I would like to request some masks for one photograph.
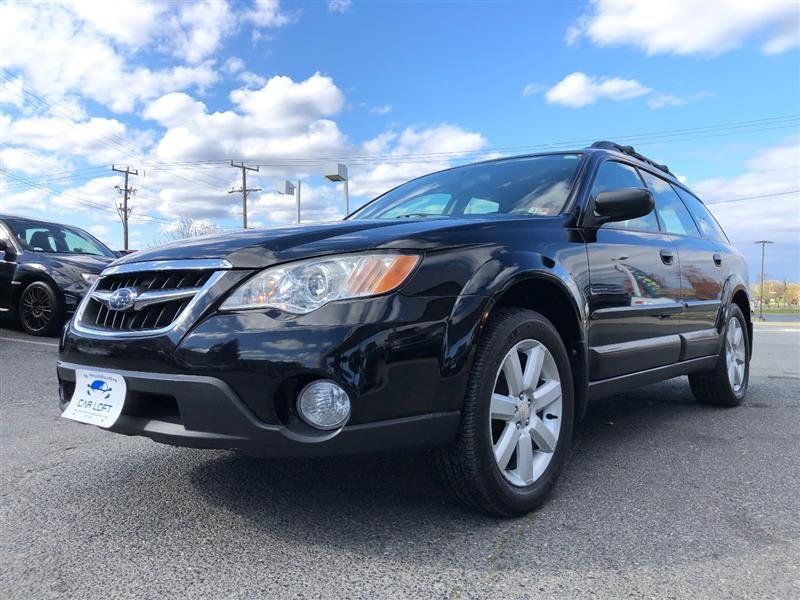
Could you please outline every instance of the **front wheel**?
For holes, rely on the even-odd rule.
[[[501,309],[492,318],[479,344],[462,410],[462,418],[457,441],[453,446],[437,452],[436,462],[447,486],[458,500],[468,506],[496,516],[518,516],[537,508],[546,498],[556,479],[567,452],[572,434],[574,403],[571,369],[566,350],[558,332],[546,318],[534,311]]]
[[[21,293],[18,306],[18,318],[23,329],[29,334],[39,336],[55,336],[61,323],[62,307],[57,294],[49,284],[41,281],[35,281],[27,286]]]
[[[715,369],[708,372],[700,372],[689,375],[690,386],[694,396],[702,403],[717,406],[731,407],[740,405],[744,400],[749,382],[750,345],[747,324],[739,307],[733,303],[730,308],[724,331],[723,343]]]

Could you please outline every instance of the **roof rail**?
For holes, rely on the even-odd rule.
[[[597,141],[592,144],[591,148],[614,150],[635,158],[671,175],[673,175],[667,165],[658,163],[637,152],[632,146],[625,146],[609,141]]]

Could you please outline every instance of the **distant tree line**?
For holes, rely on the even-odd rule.
[[[775,280],[764,280],[764,306],[772,308],[786,308],[795,309],[800,308],[800,283]],[[761,300],[761,286],[760,282],[754,282],[751,286],[752,297],[758,307]]]

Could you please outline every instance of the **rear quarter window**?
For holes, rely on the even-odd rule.
[[[677,186],[672,186],[675,190],[689,210],[694,218],[704,238],[725,243],[729,243],[728,239],[721,227],[707,208],[698,198]]]

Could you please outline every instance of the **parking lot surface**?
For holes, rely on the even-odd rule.
[[[685,377],[593,403],[575,437],[572,455],[548,505],[523,519],[495,520],[463,510],[443,493],[425,454],[259,461],[229,452],[171,448],[144,439],[119,436],[59,418],[55,376],[56,340],[28,337],[12,329],[0,328],[0,596],[4,598],[175,597],[200,598],[275,597],[422,597],[427,598],[524,597],[800,597],[800,327],[770,324],[757,326],[749,398],[743,407],[717,410],[695,403]]]

